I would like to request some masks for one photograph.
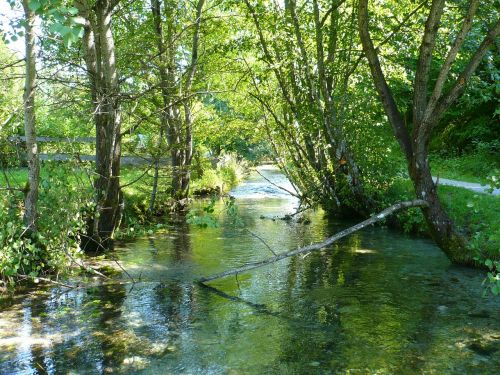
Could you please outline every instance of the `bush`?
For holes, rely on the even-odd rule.
[[[79,171],[72,165],[61,166],[56,163],[45,163],[44,172],[40,181],[40,190],[38,208],[39,218],[36,233],[28,235],[22,219],[24,209],[23,204],[24,195],[19,192],[9,192],[0,198],[0,222],[5,224],[0,227],[0,279],[4,284],[14,285],[16,281],[24,279],[34,279],[47,274],[64,272],[69,269],[70,257],[77,257],[79,253],[80,234],[85,230],[85,214],[93,210],[90,188],[77,183]]]
[[[192,190],[195,195],[207,195],[205,193],[221,193],[229,191],[239,183],[243,177],[247,166],[244,162],[239,160],[234,154],[225,154],[219,158],[216,169],[209,168],[203,171],[202,177],[194,181],[192,185]]]

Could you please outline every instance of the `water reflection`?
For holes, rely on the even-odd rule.
[[[413,373],[456,373],[493,374],[499,367],[499,300],[480,298],[482,276],[480,272],[451,266],[445,257],[429,241],[409,238],[382,228],[371,228],[349,237],[327,249],[302,257],[296,257],[250,273],[214,281],[207,289],[191,282],[197,278],[269,256],[269,251],[260,240],[231,225],[221,213],[221,227],[203,230],[176,223],[167,234],[118,245],[115,255],[138,282],[133,286],[124,274],[120,283],[70,291],[50,288],[43,294],[28,294],[4,304],[0,316],[0,374],[79,373],[216,374]],[[325,222],[320,211],[310,213],[311,225],[271,219],[293,211],[298,202],[278,189],[272,188],[256,174],[234,192],[244,224],[278,252],[319,240],[349,224]],[[261,172],[282,184],[283,176],[269,168]]]

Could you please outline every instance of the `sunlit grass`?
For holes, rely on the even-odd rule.
[[[483,152],[451,158],[444,158],[437,156],[431,156],[430,160],[433,176],[437,176],[444,178],[484,184],[487,182],[487,178],[489,174],[493,173],[495,169],[500,170],[500,158],[496,155]]]
[[[477,193],[463,188],[451,186],[438,185],[438,194],[443,205],[446,211],[465,236],[471,240],[471,244],[481,253],[486,252],[495,257],[499,257],[500,241],[500,196],[494,196],[490,194],[482,193]],[[411,182],[407,180],[400,179],[392,186],[388,192],[388,196],[392,201],[414,199],[414,194]],[[406,212],[397,215],[403,222],[403,227],[409,222],[407,226],[411,231],[425,233],[426,231],[426,224],[419,209]]]

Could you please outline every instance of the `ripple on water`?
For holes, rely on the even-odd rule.
[[[231,226],[221,213],[219,228],[201,229],[179,224],[164,234],[123,244],[117,247],[115,255],[138,282],[133,285],[121,274],[122,283],[67,291],[51,287],[42,295],[23,295],[3,306],[0,316],[0,374],[49,373],[247,374],[373,373],[388,374],[452,373],[493,374],[499,369],[500,307],[499,299],[481,299],[482,272],[454,267],[430,241],[408,237],[383,228],[368,228],[322,251],[290,259],[234,277],[214,281],[208,289],[192,283],[194,279],[269,256],[269,250],[259,239]],[[241,217],[247,226],[277,252],[320,240],[350,223],[327,223],[320,212],[310,212],[311,225],[269,219],[291,212],[297,204],[294,198],[268,183],[257,174],[252,174],[248,182],[233,190]],[[287,180],[272,168],[261,168],[260,172],[280,185]]]

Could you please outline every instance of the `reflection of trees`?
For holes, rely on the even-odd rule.
[[[97,373],[106,367],[115,368],[123,362],[126,351],[120,349],[121,342],[117,338],[117,333],[119,329],[117,322],[121,314],[121,306],[126,295],[124,286],[119,285],[92,288],[71,290],[61,294],[59,289],[53,289],[51,297],[47,298],[26,298],[23,303],[23,312],[22,331],[28,336],[23,344],[26,349],[19,352],[20,357],[16,360],[22,367],[22,373],[27,372],[35,374],[60,373],[83,370],[89,373]]]
[[[373,231],[369,234],[353,236],[333,249],[310,255],[304,259],[297,258],[290,260],[284,306],[288,314],[301,314],[304,320],[304,326],[286,328],[285,332],[289,333],[282,338],[282,352],[279,361],[293,363],[292,366],[301,366],[300,361],[328,364],[336,371],[358,368],[382,369],[397,368],[401,370],[406,366],[412,366],[416,356],[415,345],[411,347],[410,342],[420,335],[423,340],[429,341],[428,329],[435,313],[438,302],[434,293],[427,294],[424,287],[413,291],[410,297],[406,284],[401,280],[402,268],[406,266],[405,258],[396,258],[389,253],[369,254],[366,250],[371,248],[372,236],[383,236],[374,240],[379,248],[394,246],[393,233],[385,234]],[[355,252],[360,248],[366,251],[361,256]],[[396,245],[403,251],[406,243]]]
[[[283,297],[284,314],[296,318],[290,320],[287,328],[283,330],[280,355],[275,362],[283,371],[294,371],[300,373],[306,373],[314,370],[310,363],[330,363],[335,357],[339,357],[341,337],[342,334],[338,311],[338,301],[329,287],[336,285],[338,281],[337,264],[342,261],[342,255],[335,244],[332,248],[316,253],[312,253],[304,259],[297,257],[292,258],[289,264],[285,290]],[[322,288],[324,293],[316,295]]]
[[[100,312],[96,321],[97,329],[102,333],[99,337],[101,353],[98,357],[102,357],[102,368],[117,368],[122,364],[124,359],[128,354],[128,346],[127,338],[121,335],[121,328],[119,321],[122,311],[122,307],[127,295],[125,286],[117,284],[112,286],[104,286],[97,289],[94,298],[98,298],[101,301],[99,306]]]
[[[367,252],[393,246],[404,253],[405,246],[414,246],[416,242],[379,229],[352,236],[328,249],[302,257],[290,258],[286,272],[283,267],[274,275],[287,274],[277,282],[263,272],[241,277],[242,292],[239,296],[233,279],[220,280],[216,285],[220,292],[192,286],[193,253],[202,260],[229,250],[203,236],[197,236],[193,243],[188,225],[179,220],[171,240],[155,244],[164,247],[154,251],[154,261],[171,267],[160,284],[152,283],[137,284],[132,292],[121,285],[107,286],[70,292],[70,298],[41,303],[29,302],[29,319],[40,317],[43,328],[71,335],[51,348],[30,347],[32,372],[50,372],[50,365],[57,373],[75,369],[98,373],[106,369],[123,370],[123,359],[136,355],[148,356],[145,342],[177,347],[171,351],[160,353],[168,357],[162,363],[174,363],[187,369],[207,368],[212,359],[215,364],[223,354],[224,361],[238,365],[243,352],[255,367],[273,363],[268,372],[315,373],[326,368],[334,372],[344,372],[348,369],[389,369],[388,372],[399,373],[405,368],[418,371],[420,365],[417,355],[432,354],[448,341],[434,343],[435,329],[449,328],[449,324],[437,328],[435,322],[438,304],[447,304],[444,290],[428,294],[420,279],[412,274],[422,261],[406,264],[407,258],[391,251],[375,254]],[[316,227],[299,226],[296,231],[275,234],[281,222],[275,223],[258,227],[266,238],[289,241],[288,248],[300,242],[309,243],[326,234]],[[223,243],[237,255],[251,247],[252,242],[235,244],[233,239]],[[67,315],[58,315],[60,308],[69,308]],[[413,280],[418,287],[409,291],[408,286]],[[50,315],[50,325],[46,322],[45,314]],[[401,281],[401,275],[408,276],[408,281]],[[277,285],[278,291],[272,291],[271,285]],[[227,236],[236,232],[230,227]],[[263,246],[259,241],[253,241],[256,246]],[[210,349],[206,342],[214,342]],[[79,329],[83,332],[70,336]]]
[[[160,284],[154,289],[153,304],[159,316],[163,317],[164,323],[167,327],[165,337],[162,339],[167,342],[175,342],[179,339],[180,333],[188,331],[193,320],[194,309],[196,301],[196,297],[192,282],[193,276],[181,273],[171,274],[168,280]],[[175,267],[177,262],[177,267],[184,267],[180,263],[189,258],[192,252],[192,247],[189,224],[186,223],[185,217],[177,217],[175,224],[175,234],[172,240],[171,259],[170,263]]]
[[[43,346],[44,345],[34,345],[30,345],[31,355],[30,367],[34,373],[45,374],[49,372],[49,367],[50,359],[46,357],[47,353]],[[34,327],[33,322],[39,319],[44,316],[47,312],[45,306],[42,301],[35,299],[31,301],[30,306],[25,307],[24,314],[25,312],[25,318],[23,323],[29,325],[29,331],[33,336],[38,327]]]
[[[124,285],[112,285],[89,288],[68,293],[68,297],[50,311],[52,318],[57,324],[57,333],[64,335],[63,341],[53,346],[52,352],[56,361],[55,373],[76,371],[99,372],[107,368],[118,368],[127,354],[127,342],[121,333],[121,326],[119,322],[122,312],[122,306],[126,298],[126,290]],[[66,312],[61,317],[60,312]]]
[[[127,295],[124,285],[118,284],[85,289],[80,302],[75,308],[76,313],[66,329],[82,330],[78,336],[63,342],[54,349],[58,351],[57,358],[64,359],[60,362],[61,372],[74,368],[77,372],[83,369],[89,372],[96,372],[118,368],[127,354],[127,343],[122,334],[119,320],[122,313],[122,307]],[[71,336],[72,331],[68,332]]]
[[[182,212],[177,214],[178,215],[176,222],[176,230],[175,237],[172,242],[172,260],[175,262],[179,262],[186,259],[187,255],[191,254],[192,249],[190,235],[190,230],[189,225],[186,221],[186,213]]]

